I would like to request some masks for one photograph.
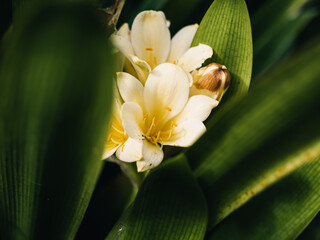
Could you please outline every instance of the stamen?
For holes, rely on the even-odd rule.
[[[154,61],[155,65],[157,65],[157,61],[156,57],[154,57]]]
[[[120,144],[122,143],[115,140],[113,138],[109,139],[114,143],[116,144]]]
[[[118,129],[113,125],[112,124],[112,128],[116,131],[121,134],[125,134],[123,133],[125,132]]]
[[[148,61],[146,61],[149,66],[151,67],[151,63]]]
[[[157,134],[157,136],[155,140],[157,143],[158,141],[161,133],[160,129]]]
[[[149,114],[147,112],[143,117],[144,119],[148,117]]]
[[[152,129],[155,125],[155,117],[153,117],[152,122],[152,123],[149,128],[146,134],[144,135],[148,136],[150,133]]]
[[[168,140],[171,138],[173,130],[173,127],[177,127],[178,126],[175,122],[171,121],[170,131],[168,136],[167,139]]]
[[[165,109],[169,111],[173,111],[172,110],[170,107],[166,106],[164,106]]]
[[[177,61],[173,60],[173,64],[176,64],[176,62]]]
[[[145,50],[150,51],[154,50],[150,47],[146,47]]]
[[[153,117],[152,122],[153,125],[156,126],[155,121],[155,117]]]

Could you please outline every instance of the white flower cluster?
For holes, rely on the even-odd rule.
[[[211,47],[203,44],[189,48],[198,27],[197,24],[184,27],[171,39],[168,22],[163,12],[145,11],[136,16],[130,32],[128,24],[124,24],[111,38],[117,49],[123,54],[122,65],[125,72],[117,72],[117,90],[115,95],[112,118],[110,123],[109,134],[106,143],[103,159],[108,158],[115,153],[119,160],[127,162],[136,162],[138,172],[145,171],[155,167],[160,164],[164,157],[163,150],[164,145],[187,147],[191,146],[206,130],[203,122],[209,115],[212,109],[217,106],[223,94],[229,86],[231,76],[224,66],[217,64],[212,64],[205,68],[199,69],[206,59],[210,58],[213,52]]]

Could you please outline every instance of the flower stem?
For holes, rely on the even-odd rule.
[[[136,165],[131,163],[124,162],[118,159],[116,156],[112,155],[107,160],[111,162],[113,162],[119,165],[122,171],[129,179],[135,189],[135,192],[137,192],[142,182],[147,174],[145,173],[138,173],[136,170]]]

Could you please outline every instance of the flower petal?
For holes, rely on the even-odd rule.
[[[133,55],[131,55],[130,54],[129,59],[136,72],[138,79],[142,82],[140,83],[145,84],[146,80],[148,76],[151,71],[151,68],[148,63],[144,61]]]
[[[142,139],[142,132],[141,127],[143,123],[143,112],[140,106],[136,103],[133,102],[123,103],[121,111],[123,128],[128,136],[135,139]]]
[[[164,155],[164,154],[161,148],[160,147],[150,143],[148,141],[144,140],[143,143],[142,153],[143,155],[143,159],[139,161],[137,161],[137,171],[140,172],[146,171],[153,168],[157,166],[162,162]]]
[[[175,61],[176,62],[190,47],[195,34],[198,28],[198,24],[194,24],[192,25],[186,26],[176,33],[172,39],[171,44],[171,49],[167,62],[171,62]]]
[[[192,119],[196,119],[202,121],[202,122],[207,119],[211,112],[211,110],[219,104],[220,103],[216,100],[204,95],[196,95],[191,97],[190,97],[183,111],[175,118],[174,122],[178,124],[179,124],[184,121]]]
[[[107,143],[105,146],[102,158],[102,160],[106,159],[113,155],[119,147],[120,146],[119,144],[115,144],[111,142],[111,144],[108,140]]]
[[[189,87],[188,74],[179,67],[173,64],[167,63],[163,63],[155,68],[150,74],[145,85],[144,93],[144,97],[145,109],[149,116],[154,116],[160,119],[169,119],[175,116],[181,112],[187,102],[189,94]]]
[[[135,102],[139,104],[141,106],[143,106],[143,93],[144,89],[143,86],[140,81],[131,75],[127,73],[123,72],[118,72],[117,75],[117,83],[121,96],[125,103],[126,102]]]
[[[127,57],[134,54],[134,50],[133,49],[130,41],[126,38],[122,36],[118,35],[112,34],[110,38],[112,43]]]
[[[189,72],[194,70],[197,68],[201,67],[204,61],[212,56],[213,52],[212,48],[210,46],[203,44],[199,44],[198,46],[190,48],[187,52],[185,52],[183,56],[179,59],[178,64],[180,66],[186,71]]]
[[[116,153],[117,158],[122,161],[129,162],[134,162],[140,160],[142,157],[142,147],[143,145],[142,140],[130,138],[130,136],[125,143],[121,146],[118,149]]]
[[[164,13],[160,11],[143,11],[137,15],[133,22],[132,26],[131,35],[131,40],[133,48],[136,54],[139,58],[144,60],[148,62],[152,69],[158,64],[166,61],[170,50],[171,39],[170,36],[170,31],[169,31]]]
[[[117,33],[117,35],[127,38],[129,41],[130,39],[130,31],[128,23],[124,23],[119,29]]]
[[[163,143],[164,145],[168,145],[184,147],[188,147],[192,145],[206,130],[205,126],[202,122],[202,121],[195,119],[191,119],[180,123],[174,130],[172,135],[169,141],[164,141]]]
[[[139,80],[144,84],[144,83],[148,76],[151,69],[148,63],[140,59],[136,56],[135,57],[134,52],[131,43],[127,38],[120,36],[116,35],[112,35],[111,38],[112,43],[115,45],[130,62],[136,73]],[[131,69],[131,67],[127,62],[126,67],[127,68]]]

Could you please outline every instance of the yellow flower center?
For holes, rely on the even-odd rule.
[[[164,120],[167,116],[167,114],[166,114],[160,118],[155,116],[150,117],[148,113],[147,112],[144,116],[144,124],[143,135],[148,141],[157,146],[161,148],[163,147],[162,141],[169,141],[172,136],[172,135],[174,128],[178,126],[175,122],[171,121],[164,121]],[[167,113],[172,111],[171,107],[165,106],[164,109],[167,110]]]

